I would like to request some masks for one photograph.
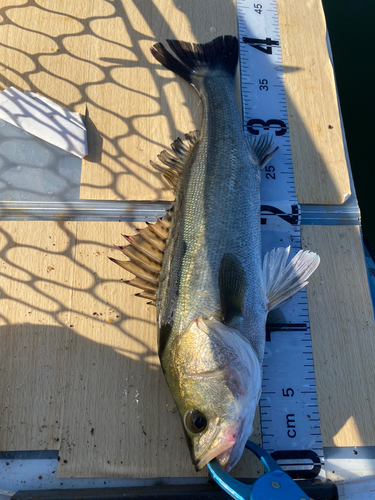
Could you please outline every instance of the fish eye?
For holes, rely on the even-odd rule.
[[[207,420],[205,416],[198,410],[191,410],[186,413],[185,418],[185,424],[188,430],[193,433],[196,434],[200,433],[204,431],[207,425]]]

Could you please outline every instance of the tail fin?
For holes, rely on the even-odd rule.
[[[238,58],[239,45],[236,37],[227,35],[216,38],[210,42],[203,44],[196,44],[175,40],[166,40],[173,52],[178,56],[179,60],[175,57],[160,43],[155,44],[151,49],[152,55],[164,66],[186,80],[190,83],[194,84],[197,78],[204,76],[209,71],[221,69],[230,75],[234,76],[236,69]]]

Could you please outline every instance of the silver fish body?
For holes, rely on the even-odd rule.
[[[164,166],[152,164],[161,171],[175,189],[176,197],[170,214],[133,238],[127,238],[132,246],[132,250],[122,249],[132,262],[116,262],[138,276],[130,283],[144,289],[140,296],[154,300],[157,308],[159,337],[159,355],[163,371],[179,410],[196,470],[200,469],[214,457],[228,471],[238,462],[252,429],[255,410],[261,393],[261,370],[265,340],[265,325],[268,312],[304,286],[308,277],[319,264],[319,257],[310,252],[300,252],[286,265],[289,249],[279,249],[266,255],[263,266],[261,256],[260,199],[260,172],[276,150],[270,152],[271,143],[266,135],[255,139],[245,137],[234,97],[234,79],[238,57],[238,39],[227,35],[202,45],[173,40],[168,42],[178,59],[158,43],[150,50],[158,61],[190,83],[197,91],[202,102],[203,116],[200,132],[186,134],[187,143],[176,140],[172,145],[174,156],[164,151],[158,156]]]
[[[199,91],[203,106],[203,118],[200,134],[192,156],[182,172],[180,184],[173,207],[171,228],[165,251],[157,295],[158,321],[161,334],[161,345],[170,342],[195,318],[214,316],[222,310],[218,282],[220,267],[225,254],[234,255],[241,263],[247,284],[242,317],[237,329],[250,341],[261,363],[263,355],[265,338],[263,333],[267,311],[265,296],[262,290],[262,272],[260,226],[260,166],[251,160],[251,153],[246,143],[234,96],[234,77],[219,69],[205,76]],[[162,337],[164,329],[168,329],[168,341]]]
[[[165,375],[174,395],[188,433],[186,415],[197,414],[206,424],[205,433],[190,432],[193,460],[199,470],[211,458],[220,455],[222,465],[229,469],[238,461],[246,440],[251,433],[253,416],[260,393],[260,369],[264,351],[267,302],[262,286],[261,240],[260,229],[260,164],[265,162],[270,144],[263,138],[255,153],[251,147],[251,141],[246,141],[234,94],[234,76],[238,55],[238,41],[231,36],[205,44],[203,52],[207,53],[209,45],[216,53],[228,50],[231,66],[198,65],[189,76],[190,83],[196,88],[202,102],[203,114],[201,129],[195,145],[182,170],[173,207],[171,229],[166,245],[156,298],[159,332],[159,355]],[[220,286],[220,278],[231,281],[232,267],[241,284],[238,313],[226,318],[223,291]],[[198,325],[198,318],[230,323],[231,341],[226,344],[219,340],[216,329],[200,329],[200,335],[194,335],[195,342],[189,343],[194,322]],[[171,46],[183,60],[200,51],[198,47],[172,41]],[[200,356],[204,345],[207,349],[203,363],[193,371],[187,365],[189,360]],[[246,361],[239,362],[241,350],[231,348],[236,343],[250,353]],[[215,412],[210,416],[204,406],[204,401],[210,395]],[[224,420],[230,423],[231,433],[218,430]],[[241,367],[235,374],[233,369],[235,363]],[[196,398],[198,394],[204,395],[200,403]],[[214,397],[212,393],[214,385],[218,389]],[[189,350],[180,347],[189,344]],[[165,52],[160,45],[156,48]],[[158,58],[159,51],[153,53]],[[243,337],[250,343],[246,345]]]

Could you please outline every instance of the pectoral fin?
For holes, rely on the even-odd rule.
[[[225,253],[222,258],[219,273],[219,286],[221,306],[223,316],[225,325],[229,325],[237,320],[242,315],[245,296],[247,283],[244,269],[240,261],[235,255],[229,253]]]
[[[290,247],[274,249],[265,255],[263,263],[263,283],[264,289],[267,299],[267,306],[269,311],[275,308],[299,291],[308,283],[308,279],[318,266],[321,258],[313,252],[305,251],[300,250],[286,266],[286,264],[290,251]]]

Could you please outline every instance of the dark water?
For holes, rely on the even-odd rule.
[[[332,48],[335,73],[351,165],[357,197],[361,211],[363,233],[371,248],[375,250],[375,78],[375,0],[323,0],[328,30]]]

